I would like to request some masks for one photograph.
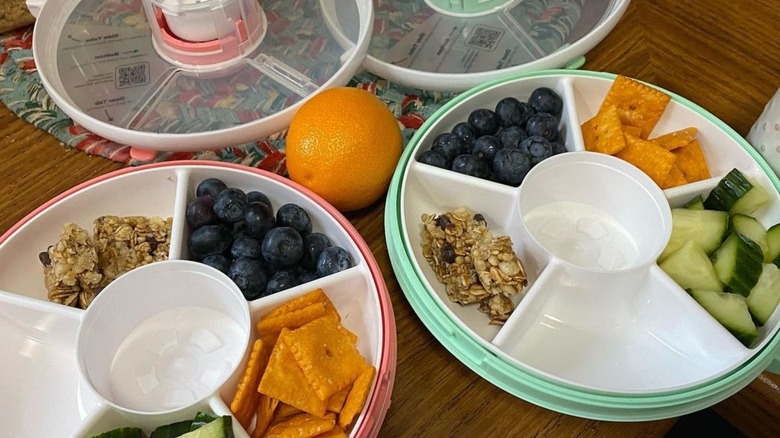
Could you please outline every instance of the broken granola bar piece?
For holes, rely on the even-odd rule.
[[[49,247],[47,251],[39,253],[39,258],[43,265],[44,273],[44,282],[49,300],[60,304],[86,309],[100,289],[102,277],[98,269],[98,256],[92,241],[86,231],[75,224],[68,222],[63,226],[59,241]]]
[[[476,216],[464,208],[459,208],[454,211],[438,215],[423,214],[422,244],[423,254],[441,283],[443,283],[450,301],[462,304],[470,304],[477,303],[488,297],[489,293],[480,282],[471,257],[471,247],[479,240],[493,238],[480,214]]]
[[[438,215],[422,214],[423,227],[421,235],[423,255],[435,273],[438,280],[443,283],[450,301],[465,304],[479,303],[479,310],[489,315],[491,324],[503,324],[514,309],[514,305],[511,298],[523,290],[527,283],[527,278],[523,265],[514,252],[510,236],[494,236],[488,228],[486,221],[481,214],[474,214],[463,206],[453,211]]]
[[[137,267],[158,261],[167,260],[170,246],[172,218],[133,216],[122,217],[116,216],[101,216],[94,221],[94,240],[97,250],[99,268],[103,275],[102,286],[106,285],[121,275]]]

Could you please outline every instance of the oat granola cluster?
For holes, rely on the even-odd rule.
[[[39,257],[44,269],[44,281],[50,301],[70,306],[86,309],[100,290],[125,272],[146,264],[167,259],[169,253],[172,218],[133,216],[124,217],[112,216],[101,216],[94,221],[93,237],[77,225],[69,222],[64,225],[59,240],[45,251],[40,253]]]
[[[522,264],[512,249],[511,237],[505,236],[494,236],[482,215],[473,213],[463,206],[453,211],[438,215],[422,214],[423,225],[421,234],[423,255],[434,271],[439,281],[444,284],[449,300],[464,305],[478,303],[480,312],[488,314],[491,324],[504,324],[514,308],[511,298],[523,289],[528,281]]]

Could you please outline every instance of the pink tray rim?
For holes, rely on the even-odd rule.
[[[6,241],[21,227],[54,204],[67,197],[100,182],[125,174],[156,168],[187,166],[218,167],[234,169],[257,174],[284,184],[310,198],[329,213],[344,229],[357,245],[367,264],[378,290],[383,327],[383,347],[379,367],[377,371],[377,382],[371,399],[367,401],[364,419],[350,434],[355,437],[377,437],[389,407],[396,370],[397,345],[395,319],[389,294],[380,269],[368,245],[351,223],[334,207],[317,194],[287,178],[259,169],[232,163],[202,160],[179,160],[125,168],[104,174],[77,185],[61,193],[32,211],[15,224],[0,237],[0,244]]]

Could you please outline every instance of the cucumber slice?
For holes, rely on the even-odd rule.
[[[684,205],[684,208],[696,210],[703,210],[704,208],[704,202],[702,196],[699,194]]]
[[[201,427],[206,424],[211,422],[221,417],[208,412],[198,412],[193,420],[186,420],[164,425],[158,427],[151,433],[150,438],[175,438]]]
[[[771,262],[780,267],[780,223],[774,225],[767,230],[766,236],[767,244],[769,249],[768,254],[768,262]]]
[[[180,438],[234,438],[234,434],[232,428],[232,417],[227,415],[218,418],[193,431],[180,435]]]
[[[780,268],[773,264],[764,264],[762,268],[761,274],[756,284],[751,291],[747,298],[747,304],[750,311],[754,318],[760,325],[764,325],[771,316],[780,300]]]
[[[759,246],[764,256],[764,262],[768,262],[771,261],[766,236],[766,230],[758,220],[751,216],[740,214],[731,215],[731,228],[751,240]]]
[[[146,436],[142,429],[135,427],[123,427],[108,431],[92,437],[93,438],[146,438]]]
[[[755,183],[745,176],[742,172],[735,168],[730,171],[725,177],[721,179],[717,185],[710,193],[704,201],[704,207],[707,209],[726,211],[732,214],[752,214],[768,202],[770,198],[767,192],[759,185]]]
[[[728,229],[729,217],[727,212],[711,210],[696,210],[681,208],[671,209],[672,217],[672,231],[670,239],[660,256],[662,260],[667,256],[680,248],[689,240],[696,241],[708,256],[721,245]]]
[[[661,262],[658,266],[677,283],[682,289],[723,290],[723,285],[719,279],[711,262],[707,255],[697,242],[690,240]]]
[[[730,290],[738,293],[747,297],[758,280],[762,269],[763,253],[758,245],[738,232],[732,232],[713,255],[713,265],[719,280],[728,286]]]
[[[691,290],[690,294],[705,310],[746,346],[750,346],[758,336],[757,329],[753,321],[744,297],[736,294],[717,291],[705,290]]]

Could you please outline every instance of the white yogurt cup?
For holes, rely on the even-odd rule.
[[[251,320],[247,303],[237,286],[224,274],[206,265],[191,261],[178,260],[154,263],[133,270],[115,280],[98,295],[85,313],[77,335],[76,357],[83,380],[109,404],[120,410],[136,414],[156,414],[177,411],[201,402],[216,392],[236,370],[247,350],[250,334]]]

